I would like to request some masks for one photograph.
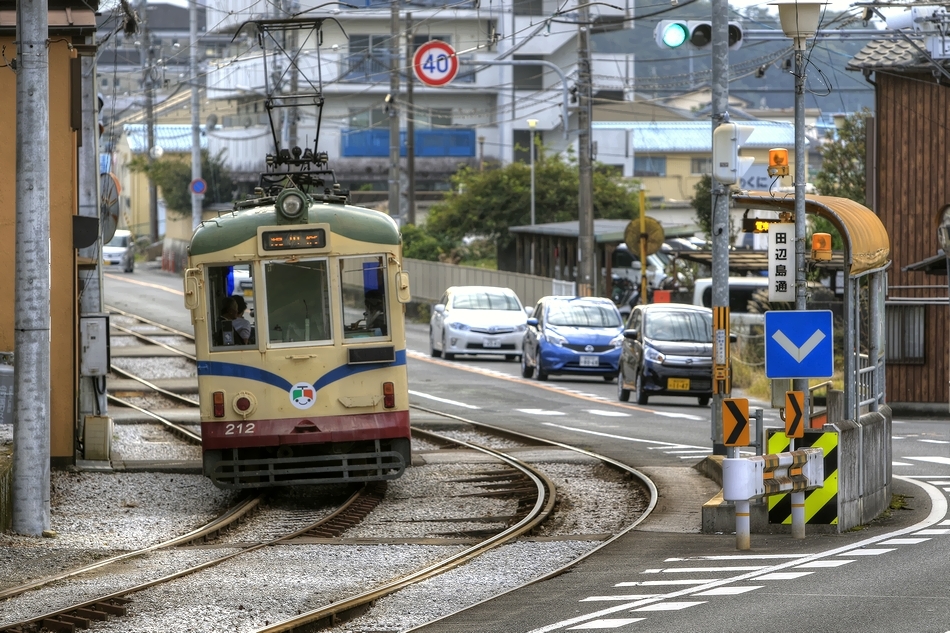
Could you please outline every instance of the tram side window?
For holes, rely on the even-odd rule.
[[[344,335],[345,339],[388,336],[388,325],[389,317],[387,304],[385,256],[365,256],[363,257],[349,257],[340,259],[341,297],[345,327]]]
[[[265,264],[266,300],[268,339],[271,344],[315,342],[326,342],[332,340],[329,306],[329,286],[328,263],[324,260],[269,262]]]
[[[210,292],[209,301],[209,321],[211,329],[211,347],[220,349],[238,347],[253,348],[256,344],[256,328],[253,272],[249,264],[231,266],[212,266],[208,268],[208,275]]]

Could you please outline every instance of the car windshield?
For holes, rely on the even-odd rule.
[[[645,336],[653,340],[675,342],[689,342],[710,343],[712,339],[712,317],[710,313],[694,312],[660,311],[648,314],[645,323]]]
[[[453,307],[457,309],[521,311],[522,309],[515,295],[502,292],[488,291],[475,292],[456,295],[453,300]]]
[[[129,236],[125,235],[116,235],[105,245],[112,247],[127,247],[129,243]]]
[[[562,302],[555,302],[549,306],[547,313],[547,323],[551,325],[581,327],[593,327],[600,328],[621,326],[621,318],[617,310],[611,306],[590,304]]]

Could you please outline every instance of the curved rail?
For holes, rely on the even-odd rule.
[[[534,483],[537,491],[537,497],[534,505],[524,518],[514,525],[450,557],[368,591],[258,630],[256,633],[272,633],[310,630],[324,622],[331,623],[344,614],[357,610],[403,588],[448,571],[490,550],[529,532],[546,520],[553,510],[556,498],[556,487],[546,476],[525,463],[499,451],[414,428],[413,433],[420,433],[490,455],[519,471]]]
[[[173,433],[185,439],[192,444],[201,444],[201,436],[161,416],[136,405],[123,399],[111,395],[107,397],[109,401],[135,410],[154,419],[160,423]]]
[[[194,341],[194,335],[184,332],[171,327],[135,314],[127,312],[111,306],[104,306],[106,311],[137,320],[168,332],[173,335],[175,335]]]
[[[331,528],[338,534],[362,518],[378,504],[385,494],[386,482],[382,481],[365,485],[355,492],[334,512],[309,525],[277,538],[244,547],[239,550],[175,573],[106,595],[79,603],[27,620],[3,626],[0,633],[12,633],[22,631],[25,627],[43,626],[57,630],[66,630],[68,626],[84,620],[87,627],[91,619],[105,619],[110,615],[126,615],[125,605],[131,601],[127,596],[140,591],[201,571],[242,555],[316,531],[326,532]],[[204,538],[215,532],[206,526],[173,540],[145,549],[104,560],[82,568],[16,588],[18,593],[102,567],[110,563],[140,555],[153,550],[183,544]],[[233,511],[226,514],[232,523],[247,514]],[[249,501],[256,508],[267,493],[263,493]]]

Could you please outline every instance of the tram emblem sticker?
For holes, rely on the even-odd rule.
[[[290,399],[292,404],[299,409],[307,409],[314,405],[316,393],[314,387],[310,383],[304,382],[299,382],[292,387],[290,391]]]

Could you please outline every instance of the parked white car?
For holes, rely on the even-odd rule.
[[[453,360],[457,354],[502,355],[509,361],[520,361],[522,341],[526,327],[527,315],[519,298],[511,289],[491,286],[459,286],[448,288],[438,304],[434,306],[430,322],[429,335],[431,356]]]
[[[104,266],[122,266],[124,272],[129,273],[133,272],[135,259],[134,254],[134,245],[130,231],[126,230],[116,230],[114,235],[111,240],[102,246],[102,258]]]

